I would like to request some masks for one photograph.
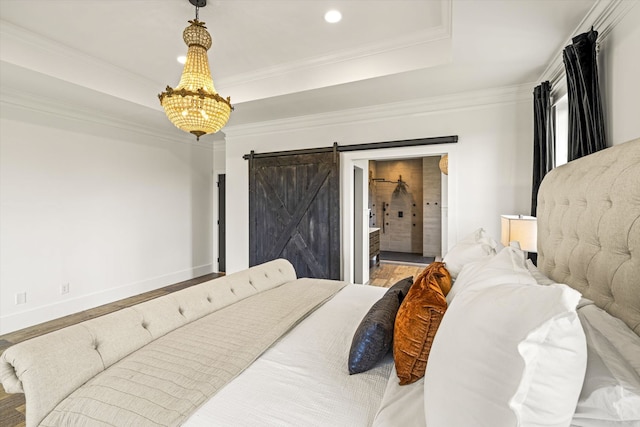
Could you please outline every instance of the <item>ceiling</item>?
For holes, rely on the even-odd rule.
[[[211,0],[198,12],[215,40],[208,55],[216,89],[224,97],[230,96],[235,108],[228,127],[279,119],[537,82],[547,65],[553,60],[597,0]],[[187,0],[0,0],[0,88],[4,100],[20,98],[98,112],[104,116],[136,121],[171,130],[156,97],[167,85],[177,86],[182,69],[175,57],[187,53],[181,35],[196,10]],[[340,9],[343,21],[330,25],[322,18],[328,9]]]

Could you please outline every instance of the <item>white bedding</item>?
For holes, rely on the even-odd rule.
[[[370,426],[381,402],[390,374],[393,361],[390,354],[378,367],[364,373],[353,375],[348,375],[347,360],[352,338],[358,325],[370,307],[386,292],[386,288],[358,285],[348,285],[268,350],[247,369],[208,401],[191,416],[184,425],[192,427],[201,426],[333,426]]]
[[[633,366],[640,364],[640,339],[618,319],[614,318],[594,305],[591,301],[585,299],[579,304],[578,313],[583,327],[586,333],[587,345],[589,349],[589,364],[579,405],[572,421],[570,427],[640,427],[640,374],[634,372]],[[393,368],[380,408],[372,427],[427,427],[424,417],[415,415],[424,413],[424,378],[408,386],[399,386]]]

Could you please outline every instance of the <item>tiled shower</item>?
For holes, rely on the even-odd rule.
[[[411,253],[426,256],[441,256],[441,173],[438,166],[440,158],[436,156],[412,159],[369,161],[369,189],[370,227],[380,228],[380,250],[387,251]]]

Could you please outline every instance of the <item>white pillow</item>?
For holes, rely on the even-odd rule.
[[[576,426],[585,427],[623,426],[627,427],[640,426],[640,338],[622,322],[594,305],[582,307],[578,312],[587,339],[588,359],[584,383],[572,424]]]
[[[499,244],[490,236],[486,232],[482,227],[475,231],[458,242],[447,252],[443,259],[450,274],[453,280],[457,277],[464,265],[470,262],[479,261],[489,258],[495,255]]]
[[[504,284],[490,287],[472,287],[460,292],[445,314],[434,340],[425,377],[425,413],[427,426],[465,427],[526,426],[569,426],[573,415],[583,382],[587,358],[585,337],[575,310],[580,293],[564,285],[541,286],[526,284]]]
[[[548,285],[556,283],[555,281],[549,278],[540,271],[533,263],[530,259],[526,259],[526,266],[531,275],[532,275],[539,285]]]
[[[573,427],[640,427],[640,338],[623,322],[594,305],[592,301],[582,298],[577,307],[578,315],[585,333],[588,352],[587,365],[583,386],[572,422]],[[540,285],[548,285],[556,283],[538,270],[531,260],[527,260],[526,267]]]
[[[529,272],[539,285],[546,286],[552,284],[556,284],[557,282],[543,274],[533,263],[530,259],[526,259],[526,267]],[[595,304],[590,300],[582,297],[579,302],[576,308],[579,309],[586,305]]]
[[[497,285],[507,283],[536,284],[535,280],[526,268],[525,263],[524,252],[519,249],[512,247],[504,247],[498,254],[483,261],[473,262],[465,265],[450,291],[446,297],[447,303],[450,305],[458,294],[465,289],[471,288]]]
[[[426,423],[424,415],[424,377],[413,383],[401,386],[399,383],[395,366],[394,364],[379,408],[372,425],[374,427],[426,427]]]

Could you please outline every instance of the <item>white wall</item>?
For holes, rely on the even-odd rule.
[[[0,126],[0,334],[11,331],[207,273],[212,271],[212,185],[213,161],[212,150],[144,135],[137,135],[105,126],[89,125],[43,114],[13,112],[4,104]],[[27,293],[27,304],[15,305],[15,294]],[[61,296],[60,287],[67,282],[71,291]]]
[[[617,23],[600,45],[599,63],[600,83],[605,110],[608,145],[616,145],[640,137],[640,110],[639,106],[640,92],[640,42],[640,2],[636,2],[632,9],[628,11],[621,21]]]
[[[227,174],[227,225],[234,238],[227,241],[227,272],[233,272],[246,268],[248,264],[248,164],[241,157],[252,150],[262,152],[330,146],[335,140],[341,145],[453,135],[459,135],[459,143],[453,144],[395,149],[387,155],[406,157],[431,155],[449,152],[449,228],[446,232],[450,243],[482,226],[499,238],[499,215],[507,213],[529,213],[530,207],[532,148],[532,110],[530,96],[532,86],[510,91],[497,90],[480,93],[465,94],[454,103],[440,101],[449,108],[432,104],[422,106],[416,103],[397,108],[404,113],[389,117],[389,111],[379,115],[376,111],[352,111],[259,126],[227,128],[226,160]],[[343,276],[348,278],[353,269],[350,263],[350,241],[353,213],[344,208],[353,204],[343,202]],[[350,154],[346,161],[356,161],[382,155],[379,150]],[[353,168],[345,164],[345,152],[341,155],[342,171]],[[342,194],[349,194],[348,181],[342,187]]]

